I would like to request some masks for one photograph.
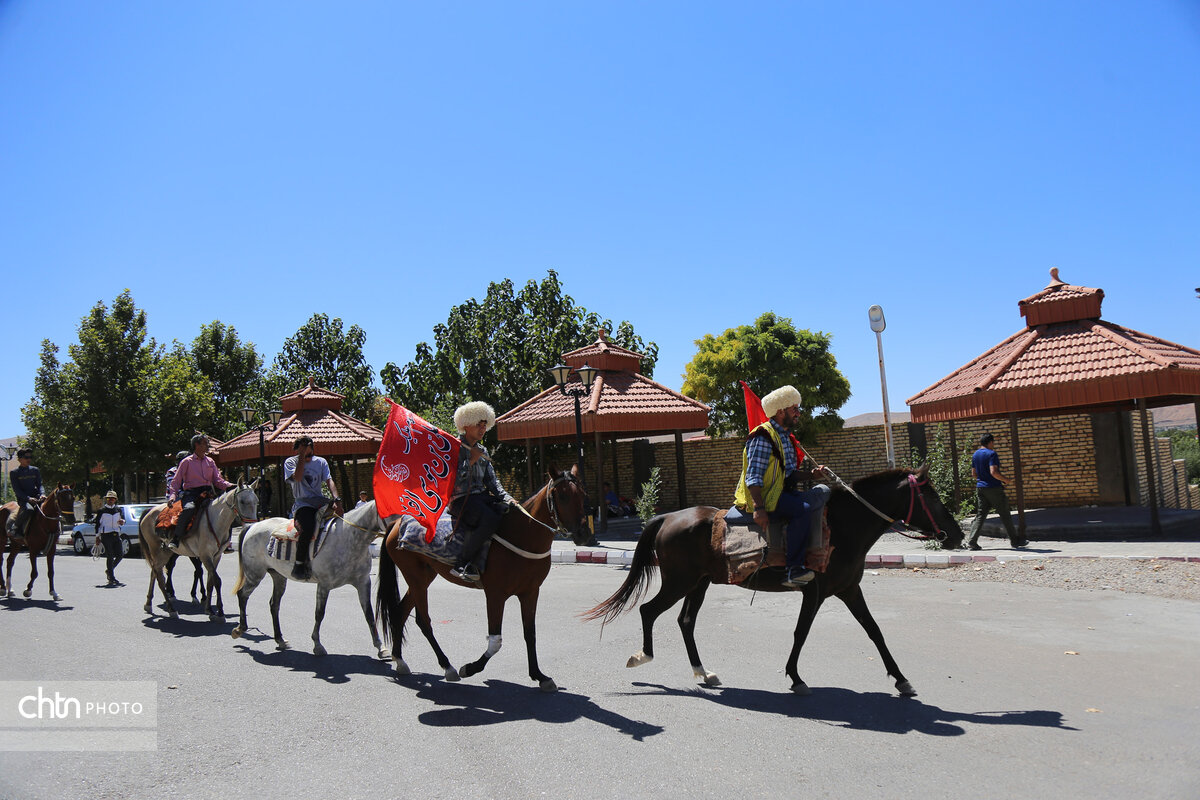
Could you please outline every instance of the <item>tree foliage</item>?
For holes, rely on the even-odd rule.
[[[1171,440],[1173,458],[1184,459],[1187,483],[1192,484],[1200,483],[1200,442],[1197,438],[1197,433],[1195,429],[1158,431],[1158,436],[1166,436]]]
[[[277,406],[277,398],[264,397],[267,393],[262,371],[263,360],[252,343],[242,343],[235,328],[216,320],[203,326],[199,334],[192,343],[190,354],[197,369],[208,378],[212,385],[214,413],[210,420],[205,421],[204,429],[222,440],[227,440],[242,432],[245,427],[241,420],[240,408],[253,407],[258,413],[257,423],[265,420],[264,412]]]
[[[434,326],[433,345],[421,341],[413,360],[401,367],[389,361],[380,374],[390,397],[431,421],[448,417],[456,406],[469,400],[483,400],[502,413],[524,402],[552,384],[546,370],[560,362],[562,353],[590,344],[602,328],[610,332],[609,341],[644,355],[641,372],[650,378],[659,351],[656,343],[643,341],[627,320],[614,327],[611,321],[577,304],[564,290],[557,274],[552,269],[540,283],[530,280],[518,293],[511,280],[490,283],[483,302],[472,298],[452,308],[446,323]]]
[[[708,334],[696,342],[698,353],[686,366],[683,392],[713,406],[709,434],[748,434],[742,390],[738,381],[744,379],[760,397],[782,385],[791,384],[801,392],[803,415],[795,431],[800,440],[809,443],[817,433],[839,429],[843,422],[837,411],[850,397],[850,383],[837,368],[837,362],[830,349],[832,335],[796,328],[790,319],[766,312],[752,324],[729,329],[718,336]]]
[[[111,309],[99,301],[80,322],[77,342],[68,347],[69,360],[59,365],[56,346],[44,340],[34,395],[22,410],[30,441],[38,450],[39,465],[46,469],[48,480],[83,480],[92,466],[103,464],[111,476],[164,467],[163,454],[179,449],[187,440],[198,421],[213,416],[212,385],[180,347],[168,353],[148,335],[145,312],[138,309],[128,289],[115,299]]]
[[[346,395],[342,411],[354,417],[381,426],[386,420],[386,414],[378,418],[376,400],[380,394],[374,383],[374,371],[367,362],[363,350],[366,339],[365,331],[356,324],[345,329],[340,318],[330,319],[325,313],[316,313],[291,337],[285,340],[273,363],[265,389],[276,397],[301,389],[312,375],[318,385]]]

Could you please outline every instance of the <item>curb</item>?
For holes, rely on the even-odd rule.
[[[1112,560],[1144,562],[1162,561],[1200,563],[1200,556],[1147,556],[1141,555],[1119,556],[1079,555],[1047,555],[1018,553],[991,555],[984,555],[965,553],[941,553],[926,555],[915,554],[901,555],[868,555],[864,564],[868,568],[910,569],[915,568],[945,568],[967,564],[978,563],[1059,560]],[[635,552],[630,550],[594,549],[560,549],[552,551],[551,560],[553,564],[601,564],[613,566],[629,566]]]

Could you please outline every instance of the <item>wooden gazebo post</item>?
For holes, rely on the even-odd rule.
[[[1135,401],[1135,406],[1141,414],[1141,423],[1143,447],[1146,461],[1146,468],[1152,533],[1156,536],[1161,535],[1161,525],[1159,517],[1157,492],[1154,461],[1156,460],[1156,454],[1152,449],[1152,442],[1148,417],[1150,416],[1145,399],[1140,398]]]
[[[1013,452],[1014,478],[1016,485],[1016,499],[1018,515],[1018,534],[1023,539],[1027,539],[1026,528],[1024,494],[1022,462],[1021,463],[1018,427],[1018,414],[1012,413],[1009,418],[1011,444]]]

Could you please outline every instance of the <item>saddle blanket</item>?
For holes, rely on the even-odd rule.
[[[718,513],[713,521],[712,544],[714,551],[725,555],[729,583],[735,585],[740,584],[761,568],[786,567],[786,539],[785,522],[771,522],[769,532],[765,535],[761,528],[747,521],[750,517],[735,507]],[[825,573],[833,547],[829,544],[830,535],[826,508],[823,514],[822,535],[820,542],[811,542],[805,556],[805,566],[817,572]]]
[[[283,561],[290,562],[295,560],[297,553],[298,532],[294,528],[294,522],[289,520],[287,526],[281,526],[272,532],[267,542],[266,553],[268,557]],[[315,559],[328,535],[333,520],[332,519],[318,529],[310,546],[310,559]]]
[[[437,561],[451,565],[455,564],[462,551],[464,536],[454,534],[453,520],[445,513],[438,521],[432,541],[426,542],[426,529],[413,517],[406,515],[401,518],[398,541],[401,548],[415,552]],[[490,539],[481,549],[480,562],[485,566],[491,543]]]
[[[167,531],[168,533],[174,529],[182,509],[182,502],[177,500],[173,503],[168,504],[160,513],[156,521],[155,527],[156,531]]]

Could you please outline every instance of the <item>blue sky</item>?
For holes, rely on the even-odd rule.
[[[43,337],[66,348],[87,309],[129,287],[159,341],[190,341],[205,322],[220,318],[272,359],[281,342],[318,310],[364,327],[371,366],[406,362],[451,308],[506,277],[521,285],[555,268],[576,301],[615,320],[628,319],[661,349],[656,378],[675,389],[699,338],[774,312],[833,335],[834,352],[854,391],[843,417],[881,409],[878,366],[866,308],[879,302],[888,316],[884,342],[892,408],[1022,327],[1016,301],[1044,288],[1055,265],[1065,281],[1105,289],[1104,318],[1194,347],[1200,346],[1200,47],[1200,4],[1193,0],[873,3],[529,2],[520,3],[90,2],[0,1],[0,259],[7,320],[0,435],[19,434]]]

